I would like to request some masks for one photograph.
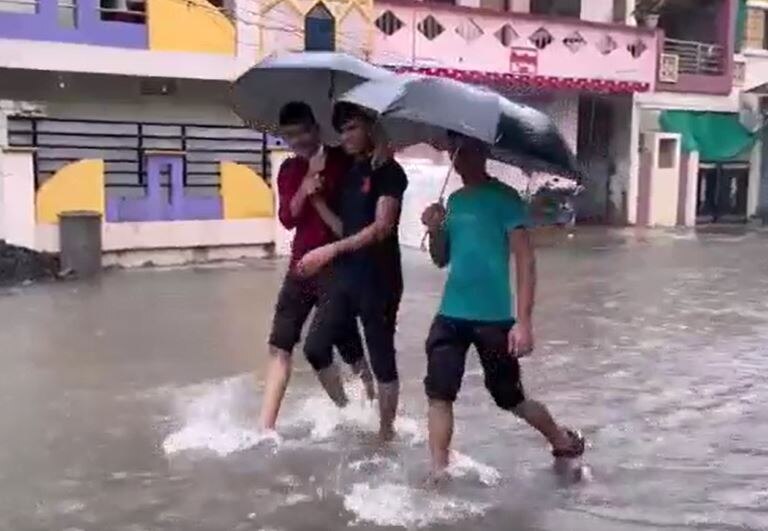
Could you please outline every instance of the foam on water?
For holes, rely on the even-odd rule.
[[[248,376],[240,376],[172,390],[179,428],[164,439],[163,446],[165,453],[169,455],[185,451],[199,451],[212,452],[222,457],[266,443],[278,448],[284,442],[278,434],[272,431],[265,432],[254,428],[259,398],[256,393],[253,380]],[[375,433],[378,429],[378,411],[376,404],[363,399],[364,392],[359,380],[347,385],[351,403],[345,408],[339,409],[318,389],[316,393],[304,399],[297,406],[286,404],[280,424],[286,429],[310,427],[308,440],[288,441],[289,446],[302,446],[329,439],[339,429],[354,429]],[[400,414],[396,422],[396,429],[400,440],[412,445],[421,443],[425,440],[424,423]]]
[[[468,456],[454,451],[451,455],[451,461],[447,471],[450,476],[456,478],[463,478],[469,476],[476,476],[479,481],[487,486],[497,486],[501,479],[501,474],[497,469],[479,462]]]
[[[394,471],[400,469],[400,464],[388,458],[380,456],[374,456],[372,457],[351,462],[347,465],[349,469],[358,472],[365,470],[378,469],[385,468]]]
[[[310,438],[314,441],[320,441],[328,439],[339,429],[347,428],[377,433],[379,422],[378,409],[376,403],[363,399],[363,387],[358,381],[346,386],[350,401],[347,407],[341,409],[335,406],[326,396],[317,395],[306,398],[292,413],[288,413],[285,420],[286,426],[310,426]],[[424,427],[416,420],[399,414],[395,426],[398,437],[412,445],[421,443],[425,440]]]
[[[432,492],[392,483],[386,483],[374,487],[367,483],[353,484],[351,492],[344,497],[344,508],[355,515],[356,522],[372,523],[379,526],[424,527],[437,523],[448,522],[454,524],[461,519],[480,516],[488,509],[489,505],[436,494]]]

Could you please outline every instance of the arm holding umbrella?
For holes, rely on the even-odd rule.
[[[429,243],[429,250],[432,261],[440,268],[447,266],[450,260],[449,251],[449,240],[444,226],[446,214],[445,208],[440,202],[430,205],[423,213],[421,219],[423,224],[427,227]]]

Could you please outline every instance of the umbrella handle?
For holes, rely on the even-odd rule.
[[[451,164],[442,185],[440,193],[437,202],[443,205],[445,197],[445,194],[454,166],[455,159],[458,149],[455,149],[451,156]],[[425,232],[423,236],[420,244],[420,248],[422,251],[426,251],[426,241],[428,236],[428,232]]]

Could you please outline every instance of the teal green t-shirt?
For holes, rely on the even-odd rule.
[[[527,207],[515,189],[493,179],[481,184],[460,189],[450,196],[447,206],[446,228],[449,248],[450,268],[439,313],[446,317],[480,321],[505,321],[514,318],[513,305],[513,293],[511,289],[509,264],[510,254],[508,232],[517,228],[530,226]]]

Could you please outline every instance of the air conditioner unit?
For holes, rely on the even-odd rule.
[[[660,53],[659,76],[659,81],[666,83],[677,83],[679,76],[679,68],[680,58],[678,54]]]

